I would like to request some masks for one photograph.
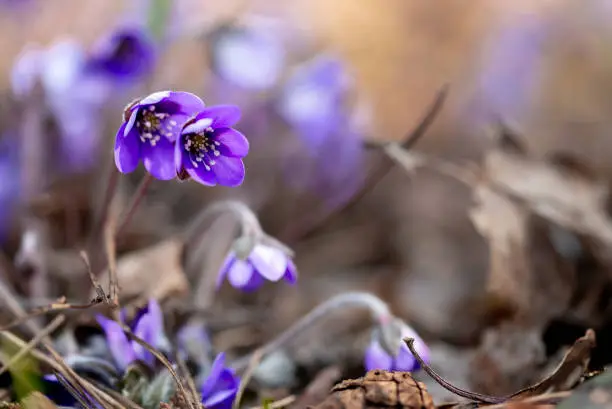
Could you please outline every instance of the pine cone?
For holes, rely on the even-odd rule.
[[[434,403],[424,384],[414,380],[409,372],[371,370],[364,377],[356,379],[343,381],[332,388],[331,393],[321,404],[309,407],[313,409],[379,409],[383,408],[422,409],[435,409]]]

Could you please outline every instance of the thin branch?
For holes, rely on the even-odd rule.
[[[138,208],[140,203],[144,197],[149,186],[153,180],[153,177],[148,173],[146,173],[137,188],[133,195],[131,200],[119,224],[115,235],[119,238],[124,234],[126,229],[131,221],[136,212]]]
[[[242,397],[249,383],[263,356],[263,350],[260,349],[255,351],[251,357],[249,364],[242,378],[235,398],[231,409],[239,409]]]
[[[278,409],[286,407],[296,401],[296,396],[294,395],[290,395],[286,397],[276,401],[272,402],[265,406],[256,406],[249,408],[252,409]]]
[[[318,230],[327,226],[342,214],[353,207],[371,191],[390,171],[393,167],[393,163],[386,156],[382,156],[381,161],[366,180],[361,189],[347,201],[322,216],[317,213],[307,218],[297,225],[291,226],[280,235],[286,241],[291,242],[310,237],[315,234]],[[401,146],[407,150],[411,149],[425,134],[441,110],[446,99],[449,87],[446,83],[437,93],[433,102],[415,129],[410,132]]]
[[[91,283],[95,290],[98,297],[102,299],[105,303],[109,303],[107,297],[102,287],[93,272],[91,266],[89,259],[85,251],[80,251],[80,255],[86,267]]]

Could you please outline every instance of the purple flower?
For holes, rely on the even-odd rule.
[[[152,71],[156,58],[155,42],[144,28],[137,26],[125,26],[114,30],[103,37],[93,48],[87,63],[87,69],[94,73],[108,76],[120,81],[125,80],[134,80],[144,76]]]
[[[242,159],[248,154],[249,144],[244,135],[231,127],[239,120],[241,114],[238,106],[222,105],[208,108],[202,111],[185,123],[176,145],[175,151],[176,173],[179,179],[186,179],[190,177],[202,184],[209,186],[221,185],[233,187],[238,186],[243,182],[245,175],[245,167]]]
[[[364,153],[360,125],[356,123],[352,110],[347,105],[347,98],[352,82],[341,60],[327,55],[321,55],[302,65],[287,83],[278,102],[277,110],[284,120],[292,126],[301,143],[296,154],[286,158],[288,171],[284,174],[292,187],[316,192],[325,198],[327,204],[333,206],[351,196],[361,185],[364,176],[363,169]]]
[[[152,94],[128,106],[124,113],[124,121],[117,132],[115,144],[115,163],[120,172],[127,173],[134,171],[142,158],[146,170],[154,177],[160,180],[170,180],[176,176],[176,169],[174,161],[174,147],[182,127],[189,117],[204,108],[204,103],[199,97],[187,92],[161,91]]]
[[[6,233],[10,226],[13,212],[19,199],[20,185],[20,173],[18,144],[11,134],[0,137],[0,233],[0,243],[4,240]]]
[[[365,352],[364,367],[368,370],[380,369],[391,371],[393,370],[410,372],[419,369],[419,364],[406,345],[401,339],[407,337],[415,338],[415,347],[420,356],[427,362],[429,359],[429,349],[422,339],[408,326],[404,326],[399,342],[399,347],[395,355],[389,353],[383,346],[380,341],[380,334],[375,334]]]
[[[124,371],[130,363],[136,360],[140,360],[150,366],[153,366],[155,362],[155,357],[147,350],[139,344],[134,341],[130,341],[122,328],[120,323],[109,319],[101,315],[97,315],[97,320],[104,332],[112,355],[119,370]],[[163,324],[163,316],[159,305],[156,300],[151,299],[147,306],[131,324],[130,326],[135,335],[139,337],[154,347],[159,348],[165,345],[165,338]]]
[[[347,75],[344,65],[341,60],[327,55],[320,55],[299,67],[283,88],[278,104],[279,114],[296,129],[304,130],[310,144],[314,144],[318,147],[327,133],[341,122],[340,117],[345,110],[344,102],[351,85],[351,78]]]
[[[71,40],[63,40],[55,43],[46,50],[31,46],[22,52],[13,66],[11,81],[13,92],[17,97],[24,99],[30,95],[36,83],[40,84],[44,92],[46,106],[56,124],[61,137],[59,149],[61,160],[60,166],[69,171],[78,171],[87,169],[96,159],[100,137],[100,116],[102,108],[110,98],[112,89],[103,77],[92,75],[84,70],[85,64],[85,52],[79,43]]]
[[[225,367],[225,353],[219,353],[213,363],[209,373],[203,383],[200,390],[202,397],[202,403],[205,408],[210,409],[230,409],[236,397],[240,381],[232,368]]]
[[[263,28],[223,26],[211,35],[211,51],[212,66],[216,74],[223,79],[242,88],[254,90],[260,90],[269,89],[278,81],[285,63],[285,53],[279,35]]]
[[[498,116],[515,118],[528,110],[527,104],[534,96],[537,89],[543,54],[543,47],[549,35],[550,29],[549,24],[542,20],[541,16],[523,15],[520,20],[510,22],[500,28],[494,35],[483,56],[483,62],[478,79],[482,94],[482,104],[488,112]]]
[[[246,292],[254,291],[260,287],[266,280],[276,282],[282,279],[291,284],[295,284],[297,280],[297,270],[292,260],[283,252],[276,248],[257,243],[246,260],[242,260],[237,257],[235,252],[231,252],[227,257],[217,279],[217,289],[221,286],[226,277],[232,286]]]

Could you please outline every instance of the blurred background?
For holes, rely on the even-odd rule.
[[[220,324],[213,340],[225,350],[248,350],[273,336],[321,302],[338,293],[354,290],[370,291],[381,297],[431,344],[433,366],[459,385],[495,395],[512,392],[539,378],[563,346],[571,343],[589,327],[596,328],[602,346],[610,335],[609,217],[607,200],[612,150],[612,29],[608,23],[612,7],[608,0],[578,1],[390,0],[307,0],[281,1],[143,0],[5,0],[0,2],[0,242],[3,278],[30,308],[62,295],[86,303],[84,289],[91,285],[78,254],[88,239],[113,164],[112,148],[124,107],[135,98],[164,88],[194,92],[208,104],[238,104],[244,114],[237,127],[250,141],[246,180],[240,188],[206,188],[195,183],[153,182],[123,241],[117,244],[122,301],[157,298],[181,311],[185,303],[205,309]],[[218,271],[223,228],[212,226],[190,257],[196,261],[178,268],[180,251],[167,240],[190,227],[205,205],[222,198],[241,199],[256,212],[265,231],[293,248],[300,277],[296,287],[272,283],[256,294],[245,295],[225,286],[212,303],[212,291],[202,284]],[[422,120],[444,88],[448,92],[435,119],[405,158],[413,165],[391,161],[380,144],[404,141]],[[333,339],[328,356],[358,341],[361,319],[357,313],[313,332],[313,340]],[[125,208],[144,171],[120,176],[116,209]],[[319,342],[302,341],[304,365],[316,361],[316,371],[335,360],[315,349]],[[605,347],[593,358],[600,367],[612,360]],[[41,234],[33,242],[26,233],[33,228]]]

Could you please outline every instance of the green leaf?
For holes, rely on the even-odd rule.
[[[262,405],[263,409],[270,409],[271,407],[271,403],[275,402],[274,401],[273,399],[268,398],[264,398],[262,401]]]
[[[162,39],[166,30],[172,5],[172,0],[150,0],[148,27],[153,36],[158,39]]]
[[[43,384],[41,378],[39,369],[36,361],[28,354],[20,359],[12,365],[9,369],[12,379],[12,386],[18,401],[20,401],[33,392],[43,390]],[[20,350],[15,345],[3,342],[1,346],[1,354],[5,361],[7,361]]]

